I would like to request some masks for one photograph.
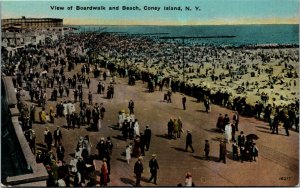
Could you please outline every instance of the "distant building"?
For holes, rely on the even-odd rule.
[[[23,18],[18,18],[2,19],[1,25],[2,31],[4,28],[4,30],[15,27],[19,27],[22,29],[42,29],[54,27],[63,27],[63,19],[55,18],[29,18],[21,17]]]
[[[16,48],[22,48],[27,45],[31,44],[32,45],[36,45],[40,44],[41,45],[45,44],[46,39],[54,41],[60,38],[63,38],[65,29],[63,27],[63,19],[53,18],[29,18],[21,17],[23,18],[18,18],[2,19],[1,25],[2,35],[2,46],[8,50],[12,50]]]

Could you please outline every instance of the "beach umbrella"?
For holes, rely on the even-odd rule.
[[[256,140],[259,138],[256,134],[250,134],[246,136],[247,140],[249,139]]]

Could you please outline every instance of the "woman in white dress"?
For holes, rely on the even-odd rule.
[[[68,107],[67,103],[64,103],[63,106],[64,108],[63,113],[65,117],[67,116],[68,112]]]
[[[72,114],[72,107],[70,106],[73,104],[69,101],[67,104],[67,113],[68,115]]]
[[[97,126],[99,132],[100,131],[101,127],[102,122],[101,124],[101,118],[99,118]]]
[[[129,164],[131,157],[131,149],[128,144],[126,147],[125,154],[126,152],[126,160],[128,164]]]
[[[232,127],[230,123],[226,125],[225,128],[225,139],[227,140],[227,144],[232,138]]]
[[[123,120],[124,122],[122,112],[119,112],[118,119],[118,125],[121,130],[123,123]]]
[[[140,136],[139,125],[137,118],[136,120],[135,118],[134,131],[134,137],[139,136]]]

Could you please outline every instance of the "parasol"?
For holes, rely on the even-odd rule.
[[[245,137],[248,139],[257,140],[259,137],[255,134],[250,134]]]

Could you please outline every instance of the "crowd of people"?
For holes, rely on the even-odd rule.
[[[62,132],[60,129],[63,125],[57,127],[53,134],[46,126],[44,133],[44,148],[36,149],[36,133],[33,127],[33,123],[54,124],[57,118],[62,118],[68,130],[88,126],[91,130],[100,131],[106,110],[103,103],[98,103],[95,99],[95,95],[104,95],[106,90],[106,98],[111,100],[114,96],[114,85],[116,81],[115,75],[129,78],[128,85],[135,85],[136,79],[147,83],[148,92],[155,92],[158,85],[159,91],[168,90],[163,99],[169,103],[172,102],[172,92],[180,92],[196,98],[198,102],[203,102],[207,113],[211,111],[211,102],[235,110],[231,123],[228,115],[220,115],[217,121],[217,129],[223,134],[225,139],[220,142],[220,152],[219,161],[226,163],[227,150],[226,144],[232,142],[232,156],[234,160],[247,161],[255,161],[258,154],[258,148],[252,137],[244,136],[243,131],[236,137],[239,124],[239,115],[254,116],[269,122],[272,133],[278,133],[278,126],[282,121],[288,137],[290,128],[294,126],[297,131],[299,130],[299,104],[297,100],[285,106],[278,106],[267,104],[268,97],[266,93],[261,94],[262,100],[257,102],[254,106],[248,103],[245,97],[232,97],[229,92],[219,90],[215,92],[208,87],[189,84],[171,76],[164,75],[163,70],[176,69],[183,72],[184,68],[177,64],[179,56],[173,43],[160,44],[142,36],[138,42],[136,39],[106,34],[87,34],[81,35],[68,36],[64,39],[41,46],[21,49],[12,54],[5,50],[2,55],[2,76],[12,76],[18,102],[17,107],[20,112],[19,120],[25,136],[33,153],[36,154],[36,162],[44,164],[49,174],[47,186],[71,186],[70,178],[74,177],[73,186],[96,186],[96,167],[95,160],[101,160],[100,175],[100,186],[107,186],[110,181],[111,160],[113,145],[110,137],[100,139],[96,146],[99,155],[92,155],[92,148],[88,135],[79,138],[74,157],[68,165],[65,160],[65,151]],[[119,111],[117,126],[122,133],[122,137],[125,141],[130,140],[125,150],[125,161],[129,164],[132,157],[138,158],[133,168],[136,175],[136,186],[140,185],[141,176],[143,172],[142,158],[150,148],[152,130],[147,125],[144,131],[140,131],[140,124],[134,113],[135,109],[134,101],[130,100],[128,104],[129,114],[123,110]],[[221,56],[225,56],[230,53],[224,48],[210,47],[206,48],[194,47],[196,55],[189,51],[187,57],[189,62],[199,62],[199,67],[195,71],[193,66],[184,67],[191,73],[196,71],[200,77],[205,65],[200,59],[206,59],[214,68],[205,70],[205,77],[211,77],[212,82],[230,77],[234,79],[240,79],[232,73],[230,63],[238,65],[243,69],[255,70],[260,73],[265,72],[272,75],[272,70],[244,65],[240,62],[222,63],[218,60],[209,60],[205,55],[206,53],[217,59]],[[167,125],[169,139],[180,139],[184,132],[182,120],[171,117]],[[149,180],[157,184],[157,172],[159,168],[155,153],[149,163],[151,176]],[[138,68],[139,62],[143,62],[147,68],[162,60],[165,64],[160,66],[156,74]],[[271,57],[276,56],[272,53],[266,57],[265,53],[251,54],[246,54],[247,58],[260,59],[267,63]],[[119,63],[114,64],[108,61],[100,61],[94,58],[94,52],[99,52],[103,56],[113,59],[117,62],[121,59],[124,66]],[[94,73],[95,78],[101,77],[96,92],[92,92],[90,73]],[[190,148],[194,152],[191,131],[187,130],[185,152]],[[292,71],[292,67],[286,63],[285,73],[291,80],[298,77],[297,73]],[[209,140],[205,140],[205,159],[210,160],[210,149]],[[214,70],[222,67],[229,72],[229,75],[216,75]],[[279,83],[280,77],[271,77],[269,87]],[[186,185],[192,186],[191,173],[186,174]],[[287,62],[294,57],[285,54],[280,54],[276,59],[282,59],[287,56]],[[245,89],[257,84],[248,82],[242,85]],[[186,97],[182,96],[183,109],[186,110]],[[109,74],[112,74],[110,84],[105,83]],[[162,55],[157,49],[166,49],[166,54]],[[240,52],[234,51],[236,57],[243,56]],[[29,95],[30,103],[24,99]],[[75,68],[81,66],[77,74]],[[296,82],[288,83],[297,86]],[[137,63],[129,66],[129,62]],[[51,93],[49,98],[46,93]]]

